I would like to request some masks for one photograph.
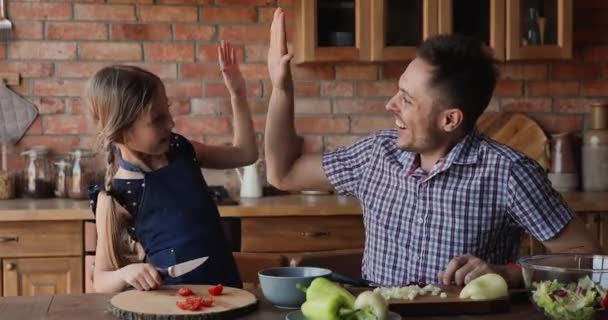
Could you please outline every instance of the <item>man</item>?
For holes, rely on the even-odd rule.
[[[294,92],[285,37],[284,12],[279,8],[275,13],[271,28],[268,68],[273,86],[266,127],[265,149],[268,177],[271,184],[283,190],[332,190],[357,197],[362,204],[366,238],[362,269],[364,278],[385,285],[400,285],[413,281],[465,284],[481,275],[492,272],[501,274],[512,287],[522,285],[521,271],[506,265],[516,259],[522,230],[526,230],[552,252],[599,252],[599,246],[549,183],[539,165],[518,152],[484,137],[474,129],[477,118],[482,114],[491,99],[498,74],[496,66],[488,50],[478,41],[469,37],[452,35],[435,37],[424,42],[398,82],[398,91],[387,103],[386,110],[394,115],[397,128],[379,131],[347,147],[323,154],[303,153],[301,139],[294,130]]]

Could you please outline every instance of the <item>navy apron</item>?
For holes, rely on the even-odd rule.
[[[143,192],[138,210],[135,216],[135,235],[145,250],[147,262],[156,267],[164,268],[196,258],[208,256],[208,260],[202,265],[190,272],[177,278],[163,277],[163,284],[220,284],[233,287],[242,287],[235,261],[223,232],[217,208],[209,193],[208,188],[197,162],[188,156],[178,155],[168,165],[152,172],[146,172],[131,164],[121,160],[121,166],[127,170],[140,172],[144,175]]]

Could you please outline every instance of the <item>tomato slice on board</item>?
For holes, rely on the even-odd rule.
[[[195,311],[200,310],[200,307],[196,306],[185,301],[177,301],[176,303],[177,307],[183,310],[191,311]]]
[[[601,304],[604,309],[608,310],[608,289],[606,293],[606,294],[603,299],[602,298]]]
[[[208,291],[210,295],[215,296],[221,295],[223,290],[223,286],[220,284],[217,285],[209,288]]]
[[[199,308],[199,309],[205,307],[211,307],[213,304],[213,299],[210,298],[208,299],[198,296],[191,296],[187,298],[186,299],[186,303],[190,304]]]
[[[193,293],[191,289],[183,287],[184,288],[180,288],[177,292],[178,295],[185,297],[192,295]]]

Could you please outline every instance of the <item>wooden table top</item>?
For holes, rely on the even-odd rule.
[[[253,217],[292,216],[313,216],[360,215],[362,211],[358,200],[350,197],[331,195],[301,195],[286,195],[268,196],[260,198],[248,198],[238,199],[239,205],[218,205],[221,217],[238,217],[242,218]],[[94,219],[88,201],[63,199],[16,199],[12,200],[0,200],[0,221],[63,220],[85,220]],[[589,193],[585,192],[563,193],[564,198],[575,212],[581,213],[602,212],[608,213],[608,192]]]
[[[110,320],[115,319],[107,310],[108,302],[112,294],[86,294],[85,295],[53,296],[21,297],[10,297],[0,298],[0,319],[57,320]],[[509,320],[513,319],[542,320],[543,316],[530,304],[525,302],[512,305],[511,311],[507,313],[483,315],[441,316],[416,316],[416,319],[441,320],[451,319],[460,320]],[[251,320],[283,320],[289,311],[282,310],[275,308],[262,298],[258,310],[240,319]],[[260,293],[256,290],[255,294],[259,297]]]

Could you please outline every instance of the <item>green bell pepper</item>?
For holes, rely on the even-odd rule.
[[[308,299],[301,307],[302,314],[306,317],[307,320],[335,320],[354,319],[356,310],[344,308],[343,300],[342,296],[335,294],[327,294],[322,297],[318,297],[315,299]]]
[[[355,297],[348,291],[337,284],[323,277],[320,277],[313,280],[310,285],[306,291],[306,297],[307,301],[312,300],[329,295],[338,295],[342,299],[341,303],[345,308],[350,309],[355,309]]]

